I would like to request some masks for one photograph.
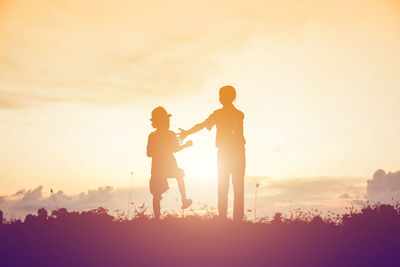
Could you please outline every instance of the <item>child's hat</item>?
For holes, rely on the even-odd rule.
[[[168,118],[172,116],[172,115],[167,113],[167,112],[163,107],[159,106],[154,109],[153,110],[151,114],[152,117],[150,119],[152,122],[154,119],[167,118]]]

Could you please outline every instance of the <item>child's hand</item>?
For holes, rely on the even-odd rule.
[[[187,147],[191,147],[193,145],[193,141],[191,140],[190,140],[186,142],[185,146]]]

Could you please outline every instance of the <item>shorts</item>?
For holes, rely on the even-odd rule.
[[[154,162],[153,161],[152,168],[152,173],[150,181],[150,192],[154,195],[161,195],[166,192],[169,188],[168,181],[167,183],[167,178],[177,178],[184,177],[184,173],[183,169],[179,168],[176,163],[176,161],[175,160],[175,164],[154,164]]]

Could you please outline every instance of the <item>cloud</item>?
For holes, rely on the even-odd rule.
[[[14,1],[2,6],[4,26],[0,30],[2,41],[0,45],[0,85],[1,91],[0,108],[18,108],[58,101],[84,102],[91,104],[124,104],[151,96],[174,95],[202,90],[209,74],[213,77],[222,71],[219,62],[230,55],[238,55],[254,37],[267,34],[269,42],[274,42],[276,37],[283,42],[286,34],[294,39],[312,19],[320,20],[320,15],[315,9],[326,12],[326,4],[318,4],[305,1],[297,1],[287,5],[272,1],[258,1],[252,5],[229,1],[201,1],[201,3],[174,1],[169,2],[167,10],[161,3],[116,0],[111,3],[90,0],[73,2],[64,0],[58,1],[38,0],[33,3],[22,1]],[[16,92],[30,92],[20,97],[4,96],[6,90]],[[329,12],[341,13],[341,4],[330,4]]]
[[[157,4],[144,4],[122,1],[118,3],[109,4],[92,1],[68,3],[69,10],[65,10],[65,3],[43,0],[38,0],[44,8],[37,9],[38,3],[31,5],[18,0],[4,7],[5,28],[0,29],[2,40],[0,46],[0,108],[17,108],[28,107],[39,104],[56,103],[60,101],[108,105],[125,104],[149,97],[181,94],[203,89],[206,73],[215,73],[219,70],[214,59],[216,54],[240,49],[250,36],[252,27],[233,27],[229,24],[237,20],[237,16],[233,17],[229,12],[222,12],[216,16],[217,9],[227,10],[224,5],[209,3],[197,6],[202,12],[195,11],[193,6],[180,3],[170,3],[171,7],[168,13]],[[240,18],[251,17],[245,12],[241,12]],[[243,24],[254,24],[250,21],[242,21]],[[56,9],[59,16],[53,16]],[[54,23],[46,24],[50,20]],[[207,8],[212,4],[213,8]]]
[[[257,210],[261,210],[266,214],[270,214],[276,212],[289,212],[294,209],[299,208],[313,209],[317,208],[325,213],[328,210],[340,213],[344,212],[346,207],[352,205],[351,200],[363,199],[365,188],[365,179],[354,177],[306,177],[302,178],[289,178],[281,180],[275,179],[269,179],[261,180],[258,193]],[[251,196],[254,200],[254,195],[249,192],[250,202]],[[349,197],[344,200],[343,196]],[[252,189],[254,191],[254,184]]]
[[[345,207],[358,204],[365,200],[360,197],[365,191],[365,179],[350,177],[324,177],[275,179],[261,176],[247,176],[245,180],[245,198],[246,210],[254,208],[256,184],[259,184],[257,195],[257,216],[270,215],[276,212],[287,213],[297,208],[313,209],[317,208],[324,212],[328,211],[345,212]],[[139,205],[143,203],[151,210],[152,197],[146,184],[136,186],[132,189],[128,188],[114,188],[110,186],[106,186],[73,195],[67,195],[62,190],[49,195],[44,193],[44,188],[40,186],[32,190],[21,190],[10,196],[3,197],[3,202],[0,201],[0,209],[4,211],[7,217],[23,218],[27,213],[35,213],[39,208],[44,207],[49,210],[64,207],[70,210],[82,211],[96,208],[100,206],[107,208],[112,212],[118,209],[127,214],[128,210],[132,215],[133,205],[129,201],[135,205]],[[198,210],[205,204],[211,207],[217,207],[217,186],[211,186],[208,180],[200,181],[186,181],[188,195],[194,200],[193,209]],[[180,202],[179,191],[175,180],[170,179],[170,189],[163,197],[162,207],[164,211],[173,212],[179,212]],[[229,198],[232,204],[233,198],[232,187]]]
[[[327,193],[331,193],[336,196],[338,194],[333,192],[347,191],[351,190],[356,191],[362,189],[363,178],[347,177],[311,177],[309,178],[305,177],[303,178],[290,178],[279,180],[266,180],[263,182],[260,190],[267,195],[274,195],[278,194],[290,198],[297,198],[298,195],[310,197],[315,197],[326,196]]]
[[[277,212],[288,213],[298,208],[305,209],[318,209],[323,212],[332,211],[339,213],[346,212],[345,207],[365,205],[365,178],[351,177],[310,177],[278,179],[262,176],[245,176],[245,199],[246,211],[254,208],[256,184],[260,184],[257,190],[257,216],[271,215]],[[143,203],[151,210],[152,200],[147,183],[136,185],[132,188],[114,188],[110,186],[106,186],[71,195],[66,194],[62,191],[46,194],[44,188],[40,186],[32,190],[21,190],[10,196],[4,196],[4,201],[0,203],[0,209],[4,211],[8,218],[12,216],[22,218],[28,213],[35,213],[39,208],[44,207],[49,210],[63,207],[69,210],[75,210],[79,211],[93,209],[101,206],[112,211],[119,209],[124,212],[132,214],[133,206],[129,201],[137,206]],[[188,196],[192,198],[194,202],[193,209],[197,210],[206,204],[210,207],[217,207],[217,183],[210,184],[210,180],[188,180],[186,183]],[[180,202],[179,192],[175,179],[169,180],[170,188],[163,196],[162,207],[164,211],[173,212],[179,212]],[[230,187],[230,209],[233,202],[233,191]]]
[[[25,107],[22,103],[18,101],[14,101],[9,99],[0,99],[0,109],[19,109]]]
[[[394,172],[390,172],[386,173],[383,169],[378,169],[374,174],[371,180],[367,180],[367,194],[366,196],[368,200],[372,202],[389,203],[394,203],[400,200],[400,171]]]
[[[27,191],[23,189],[18,191],[13,195],[11,196],[17,196],[22,195]]]
[[[111,200],[113,196],[113,187],[109,186],[104,186],[106,187],[101,187],[96,190],[90,190],[86,193],[83,193],[79,194],[79,201],[82,203],[98,203],[107,202]]]
[[[351,198],[349,194],[347,193],[342,193],[344,194],[340,195],[340,198],[343,199],[350,199]]]
[[[37,200],[41,198],[42,196],[42,194],[43,186],[40,186],[33,190],[29,190],[23,193],[22,203],[23,202],[27,202]]]
[[[116,209],[122,209],[125,213],[127,210],[130,189],[124,188],[114,189],[113,187],[109,186],[102,187],[78,194],[68,195],[61,191],[54,192],[53,194],[46,194],[43,186],[39,186],[32,190],[20,190],[14,194],[0,197],[0,209],[4,212],[7,217],[22,218],[29,213],[35,213],[38,209],[43,207],[49,210],[52,210],[63,207],[69,210],[80,211],[93,209],[102,206],[112,211]],[[137,187],[133,189],[131,201],[137,204],[140,204],[146,201],[146,205],[150,205],[151,198],[147,188]]]
[[[24,108],[53,103],[58,103],[62,102],[71,101],[67,96],[58,95],[58,96],[50,91],[45,91],[41,90],[39,91],[31,90],[31,92],[22,92],[3,90],[0,89],[0,109],[22,109]]]

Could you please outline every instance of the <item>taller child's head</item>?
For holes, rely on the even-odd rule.
[[[228,86],[224,86],[220,88],[219,93],[219,100],[222,105],[230,105],[235,100],[236,96],[236,91],[234,87],[229,85]]]
[[[163,107],[159,106],[154,109],[153,110],[151,114],[152,115],[151,119],[153,128],[160,129],[169,129],[170,123],[170,118],[172,115],[167,113],[167,112]]]

